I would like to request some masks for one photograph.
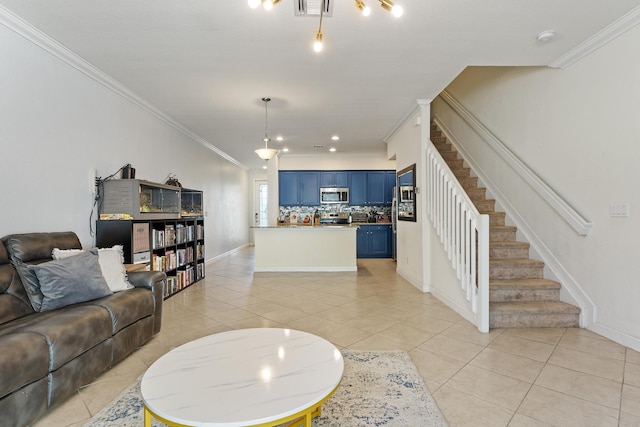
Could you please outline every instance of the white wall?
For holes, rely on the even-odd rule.
[[[403,277],[419,289],[425,291],[429,291],[429,282],[424,278],[426,270],[423,248],[423,229],[428,223],[424,215],[424,211],[420,208],[423,197],[419,192],[415,197],[418,206],[416,210],[416,222],[398,221],[397,230],[397,273]],[[424,152],[421,140],[423,129],[416,121],[423,113],[418,110],[412,117],[408,118],[388,142],[388,157],[396,157],[396,170],[401,170],[416,163],[416,186],[421,187],[421,178],[424,174],[423,165]]]
[[[248,171],[229,162],[159,118],[120,96],[91,78],[5,27],[0,25],[0,91],[2,98],[0,102],[0,177],[3,184],[0,188],[0,236],[10,233],[71,230],[78,234],[84,247],[95,243],[90,233],[90,215],[93,200],[90,184],[91,171],[96,170],[98,176],[106,177],[125,164],[130,162],[136,169],[136,177],[162,183],[172,172],[185,187],[203,189],[206,215],[206,258],[210,259],[247,243]]]
[[[474,152],[485,171],[494,171],[493,179],[512,204],[576,282],[596,305],[596,321],[588,328],[640,350],[640,297],[638,252],[640,192],[640,169],[637,164],[640,153],[640,85],[637,77],[640,73],[640,58],[637,54],[637,47],[640,43],[640,25],[566,69],[470,67],[450,84],[447,91],[489,129],[522,160],[594,225],[587,237],[580,236],[554,212],[527,186],[492,155],[462,140],[468,150]],[[626,218],[610,217],[610,205],[619,202],[631,205],[631,215]]]

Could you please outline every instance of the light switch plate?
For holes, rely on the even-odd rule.
[[[630,213],[630,205],[627,203],[615,203],[610,205],[610,216],[613,217],[629,217]]]

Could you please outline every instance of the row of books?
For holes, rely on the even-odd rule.
[[[152,270],[157,271],[169,271],[190,263],[194,261],[194,251],[193,247],[188,247],[175,250],[168,250],[163,254],[165,255],[153,253],[151,262]]]
[[[196,269],[196,280],[200,280],[200,279],[204,278],[204,264],[205,263],[201,262],[197,264]]]
[[[194,271],[194,267],[189,267],[185,270],[181,270],[176,272],[176,276],[168,276],[166,282],[166,286],[164,290],[164,296],[166,297],[181,290],[193,282],[195,278]]]
[[[152,241],[152,248],[157,249],[169,246],[189,242],[196,240],[202,240],[204,237],[204,230],[203,225],[193,226],[195,225],[174,224],[167,224],[164,229],[153,229],[151,233]]]
[[[175,276],[168,276],[166,280],[166,286],[164,290],[164,296],[165,298],[181,290],[195,281],[204,278],[204,263],[198,263],[195,269],[192,266],[188,267],[184,270],[177,271]]]

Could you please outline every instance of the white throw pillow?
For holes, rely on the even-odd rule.
[[[116,245],[111,248],[102,248],[98,249],[98,261],[104,277],[108,285],[112,292],[117,292],[134,288],[129,282],[128,283],[126,269],[124,265],[124,260],[123,249],[121,245]],[[52,258],[55,260],[61,259],[76,255],[84,251],[77,249],[62,250],[55,247],[52,252]]]

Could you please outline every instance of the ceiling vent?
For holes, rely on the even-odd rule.
[[[313,148],[315,150],[323,150],[325,147],[325,145],[314,145]]]
[[[297,16],[319,16],[322,5],[322,0],[294,0],[295,14]],[[323,16],[328,17],[332,16],[333,4],[334,0],[325,0],[325,7],[323,12]]]

